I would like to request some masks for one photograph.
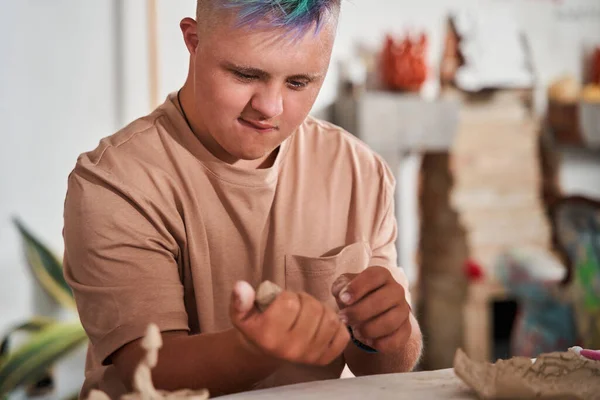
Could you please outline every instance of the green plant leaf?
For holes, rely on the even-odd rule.
[[[64,278],[62,264],[58,259],[51,251],[29,232],[29,230],[15,217],[14,222],[20,233],[24,243],[27,262],[35,278],[46,292],[61,305],[70,309],[75,309],[76,307],[72,292]]]
[[[7,334],[6,333],[0,344],[0,365],[3,359],[8,353],[10,345],[10,339],[13,334],[20,331],[25,332],[37,332],[55,322],[55,320],[50,318],[42,317],[35,317],[25,322],[11,328]]]
[[[55,362],[64,357],[87,341],[87,336],[80,323],[70,323],[54,322],[31,336],[30,340],[8,355],[0,364],[0,395],[9,393],[21,386],[34,382],[42,377]]]

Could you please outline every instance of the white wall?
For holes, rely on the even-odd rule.
[[[0,87],[0,118],[2,122],[0,152],[0,333],[9,326],[34,312],[31,282],[21,256],[21,244],[10,221],[11,216],[18,216],[51,246],[58,252],[62,251],[62,212],[67,176],[80,153],[95,146],[100,138],[111,133],[117,128],[116,64],[114,27],[114,1],[96,1],[64,0],[58,1],[0,0]],[[76,380],[61,382],[61,391],[66,394],[76,390],[82,375],[81,355],[75,363]]]
[[[2,123],[0,153],[0,290],[0,328],[5,328],[7,322],[19,319],[29,310],[29,295],[18,240],[9,218],[14,214],[20,217],[58,252],[62,249],[62,211],[67,175],[73,166],[79,153],[96,145],[99,139],[117,129],[115,104],[116,100],[115,78],[116,70],[114,50],[113,2],[83,2],[76,0],[48,1],[19,1],[1,0],[0,5],[0,31],[3,39],[0,43],[0,119]]]

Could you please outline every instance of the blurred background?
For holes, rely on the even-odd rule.
[[[311,113],[346,128],[382,155],[397,176],[398,257],[410,280],[425,338],[426,351],[419,369],[450,368],[457,347],[461,347],[474,359],[491,360],[519,355],[530,357],[575,345],[600,348],[600,182],[600,0],[344,0],[329,76]],[[184,83],[189,59],[179,29],[180,19],[195,15],[195,0],[0,0],[0,120],[2,124],[0,151],[0,334],[11,336],[0,348],[0,392],[10,392],[12,398],[34,397],[64,399],[77,392],[82,381],[85,344],[69,294],[59,276],[62,249],[62,216],[67,177],[80,153],[93,149],[101,139],[150,111]]]

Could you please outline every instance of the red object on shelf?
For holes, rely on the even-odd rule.
[[[418,91],[427,78],[427,73],[426,52],[428,44],[428,40],[426,34],[421,34],[415,41],[407,36],[397,42],[391,35],[386,35],[385,44],[381,59],[381,71],[383,82],[389,89],[397,90]]]
[[[600,46],[595,49],[592,60],[592,82],[600,85]]]
[[[479,264],[472,260],[467,260],[465,264],[465,273],[469,281],[478,281],[484,278],[484,273],[482,268]]]

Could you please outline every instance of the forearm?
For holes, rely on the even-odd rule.
[[[191,335],[181,334],[175,335],[163,334],[163,346],[159,353],[158,365],[151,371],[155,388],[164,390],[193,389],[208,389],[212,397],[224,394],[235,393],[251,389],[254,385],[274,372],[280,362],[272,358],[260,355],[244,345],[235,330],[230,330],[224,332],[212,334]],[[129,357],[129,360],[136,360],[135,364],[130,361],[121,364],[120,370],[122,379],[126,382],[130,382],[141,354],[137,348],[138,356]]]
[[[353,374],[357,376],[392,373],[408,372],[414,369],[420,358],[422,349],[422,335],[417,321],[412,314],[410,317],[411,330],[411,334],[403,349],[394,354],[368,353],[360,349],[355,345],[350,342],[344,353],[345,360]]]

